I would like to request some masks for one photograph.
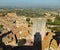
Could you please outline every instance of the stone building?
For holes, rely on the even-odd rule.
[[[45,28],[46,26],[46,20],[41,18],[37,19],[36,18],[33,22],[33,26],[32,30],[33,28],[32,33],[32,35],[33,37],[36,32],[40,32],[43,40],[43,38],[44,38],[46,30]]]
[[[18,45],[16,43],[16,39],[15,35],[11,32],[7,32],[6,35],[5,34],[2,38],[2,42],[6,45],[15,46]]]

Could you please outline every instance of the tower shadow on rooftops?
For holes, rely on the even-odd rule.
[[[2,40],[0,44],[5,45],[0,47],[4,48],[2,49],[4,50],[42,50],[42,43],[41,36],[39,32],[35,32],[37,33],[34,35],[34,42],[33,46],[14,46],[16,47],[9,46],[5,46],[7,45],[1,43],[3,43]],[[1,41],[2,39],[3,38],[0,39]],[[12,31],[8,32],[9,33]],[[7,35],[6,33],[5,35]]]

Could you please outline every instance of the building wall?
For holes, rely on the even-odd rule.
[[[2,38],[2,41],[5,45],[9,45],[14,46],[16,44],[16,40],[14,34],[11,33],[7,35]]]
[[[45,30],[47,30],[45,28],[46,24],[46,20],[41,18],[42,19],[37,19],[33,21],[33,26],[32,35],[33,37],[36,32],[40,32],[42,37],[42,40],[45,34]]]

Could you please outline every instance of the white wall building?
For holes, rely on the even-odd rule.
[[[40,32],[42,39],[43,41],[43,38],[45,35],[46,28],[45,30],[46,24],[46,20],[41,18],[37,19],[36,18],[33,22],[33,28],[32,32],[32,36],[33,38],[36,32]]]

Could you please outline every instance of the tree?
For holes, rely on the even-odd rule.
[[[30,18],[25,18],[27,19],[25,20],[29,22],[30,20]]]
[[[19,39],[18,46],[22,46],[26,43],[26,39],[21,39],[20,41]]]
[[[3,15],[2,16],[8,15],[6,14],[8,13],[3,13]]]
[[[26,20],[28,23],[29,25],[30,23],[30,18],[26,18]]]
[[[60,17],[58,16],[55,18],[60,21]]]
[[[52,23],[51,19],[47,19],[47,24],[52,25]]]

